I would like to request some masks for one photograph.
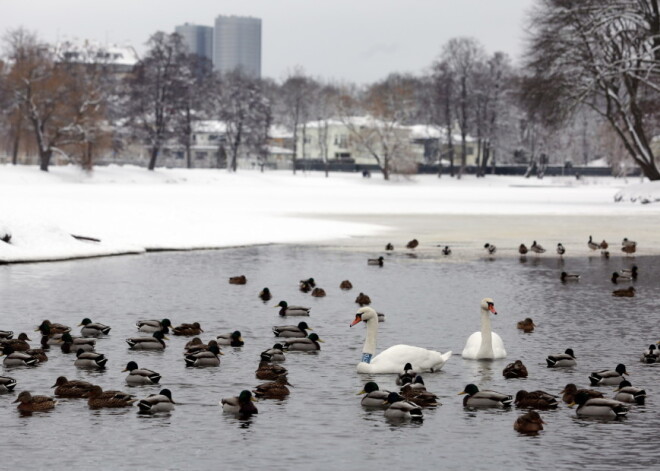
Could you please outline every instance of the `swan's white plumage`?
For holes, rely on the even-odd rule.
[[[443,353],[419,347],[406,345],[395,345],[385,350],[372,358],[370,363],[360,362],[357,366],[357,373],[386,374],[402,372],[405,363],[410,363],[413,370],[419,372],[438,371],[451,356],[452,352]],[[367,337],[364,344],[363,353],[374,355],[378,328],[378,317],[376,311],[369,307],[363,307],[357,311],[361,318],[367,325]]]
[[[467,341],[461,356],[466,359],[477,360],[483,360],[500,359],[505,358],[507,354],[502,340],[500,336],[492,331],[491,328],[489,313],[490,307],[494,305],[492,299],[486,298],[481,302],[481,331],[472,333]]]

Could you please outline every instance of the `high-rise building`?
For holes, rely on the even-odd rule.
[[[216,17],[213,41],[213,61],[214,69],[223,73],[239,69],[247,74],[257,78],[261,78],[261,19],[257,18],[221,15]]]
[[[175,32],[182,36],[184,44],[187,46],[190,52],[208,58],[209,60],[213,60],[213,27],[209,26],[204,26],[185,23],[184,25],[176,26],[175,28]]]

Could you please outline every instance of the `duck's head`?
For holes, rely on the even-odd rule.
[[[570,383],[565,386],[565,388],[559,393],[562,394],[575,394],[577,391],[578,390],[576,385],[574,383]]]
[[[519,390],[516,395],[515,400],[516,403],[522,400],[529,394],[528,391],[524,390]]]
[[[242,390],[238,397],[239,403],[243,403],[252,402],[252,401],[256,402],[256,400],[253,396],[250,390]]]
[[[387,398],[384,402],[386,404],[393,404],[396,402],[402,401],[403,399],[404,398],[397,393],[395,392],[390,392]]]
[[[363,390],[358,393],[358,395],[367,394],[379,390],[379,386],[375,382],[371,381],[366,383],[363,389]]]
[[[481,309],[485,311],[489,311],[494,314],[497,315],[497,311],[495,310],[494,303],[493,299],[489,298],[484,298],[481,302]]]
[[[85,326],[93,322],[88,318],[84,318],[80,323],[79,326]]]
[[[479,392],[479,390],[477,386],[473,384],[468,384],[464,389],[462,392],[458,393],[460,395],[466,394],[470,396],[471,396]]]
[[[170,327],[172,326],[171,321],[167,318],[165,318],[161,320],[161,325],[164,327]]]
[[[23,332],[24,333],[20,333],[18,337],[18,340],[28,341],[32,340],[27,336],[27,334]]]
[[[208,350],[216,355],[224,355],[220,350],[219,346],[218,346],[217,342],[214,342],[214,344],[209,344]]]
[[[62,376],[58,377],[54,385],[50,387],[52,388],[63,385],[67,383],[68,383],[68,379],[66,377]]]
[[[29,403],[32,399],[31,393],[28,391],[22,391],[18,396],[16,400],[12,402],[15,403],[19,403],[17,402],[25,403]]]
[[[375,310],[369,307],[361,307],[357,312],[354,321],[350,325],[351,327],[363,321],[366,322],[373,318],[377,318],[377,314]]]
[[[283,345],[281,343],[278,343],[274,344],[272,348],[274,349],[281,350],[283,349]]]
[[[571,357],[576,358],[575,354],[574,353],[573,349],[569,348],[567,349],[566,349],[564,353],[571,356]]]
[[[172,398],[172,394],[170,390],[168,389],[162,389],[159,394],[165,396],[173,403],[175,403],[175,402]]]
[[[584,392],[580,392],[576,394],[576,395],[573,403],[569,404],[569,408],[575,405],[576,404],[580,405],[580,406],[585,404],[590,398],[589,394],[588,394]]]
[[[155,331],[152,336],[160,341],[165,340],[169,340],[169,338],[165,336],[165,335],[163,331]]]
[[[626,368],[624,364],[618,364],[615,369],[615,371],[621,375],[629,375],[629,374],[626,370]]]
[[[307,323],[304,321],[303,321],[298,324],[298,328],[301,330],[313,330],[313,329],[309,327]]]
[[[235,331],[231,334],[231,338],[234,340],[242,341],[241,334],[241,332],[239,331]]]
[[[136,370],[139,369],[137,364],[135,361],[131,361],[127,363],[126,367],[123,371],[123,372]]]
[[[415,384],[419,384],[423,385],[425,384],[423,379],[421,375],[417,375],[415,378],[414,382]]]
[[[632,385],[629,381],[625,380],[621,381],[618,387],[619,388],[614,391],[617,392],[623,388],[632,386]]]
[[[288,303],[285,301],[281,301],[273,307],[275,307],[275,308],[279,307],[280,308],[286,309],[288,307]]]
[[[88,393],[88,397],[97,397],[102,395],[103,393],[103,391],[101,387],[97,385],[95,385],[91,387]]]
[[[406,363],[403,368],[404,372],[414,369],[413,368],[412,366],[411,363]]]
[[[64,343],[73,343],[73,339],[69,332],[65,332],[61,337],[61,341]]]
[[[86,352],[81,348],[79,348],[76,353],[76,357],[78,357],[82,354]]]
[[[311,333],[310,335],[309,333],[308,339],[313,340],[311,341],[316,342],[325,343],[319,337],[316,333]]]

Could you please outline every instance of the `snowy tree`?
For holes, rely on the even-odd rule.
[[[454,177],[454,160],[455,154],[453,140],[453,128],[454,116],[453,111],[455,104],[455,76],[453,71],[447,61],[438,61],[433,65],[432,80],[432,84],[430,92],[429,108],[430,114],[430,122],[440,127],[444,127],[446,144],[446,150],[440,147],[441,151],[438,156],[438,176],[442,175],[442,161],[446,155],[448,157],[450,176]]]
[[[329,126],[329,122],[337,114],[337,105],[339,98],[339,89],[332,85],[327,84],[325,85],[320,85],[320,89],[314,95],[314,99],[312,105],[312,114],[316,117],[317,125],[316,131],[321,160],[323,161],[326,179],[329,175]]]

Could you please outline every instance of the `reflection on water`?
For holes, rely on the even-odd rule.
[[[74,326],[86,317],[112,326],[111,336],[97,340],[97,349],[110,358],[105,372],[74,369],[72,356],[51,348],[48,362],[35,368],[4,368],[1,374],[18,379],[17,392],[26,389],[36,394],[51,394],[53,381],[60,375],[97,383],[105,389],[130,390],[139,400],[164,388],[172,389],[176,409],[168,414],[140,415],[136,407],[119,410],[89,410],[84,400],[62,399],[53,411],[22,417],[12,403],[18,393],[0,396],[0,422],[4,425],[3,464],[9,469],[29,463],[32,468],[51,467],[54,454],[62,457],[57,467],[88,465],[89,456],[98,456],[101,469],[181,469],[222,464],[228,467],[337,469],[392,468],[442,464],[443,469],[529,469],[574,469],[582,465],[614,470],[629,466],[650,467],[658,455],[653,441],[638,438],[656,435],[660,421],[657,384],[658,366],[639,363],[640,353],[657,339],[660,266],[658,258],[583,257],[561,260],[554,255],[463,260],[426,251],[389,253],[384,267],[367,266],[365,253],[322,248],[269,246],[207,252],[146,254],[142,256],[0,267],[0,328],[30,333],[44,318]],[[370,296],[376,309],[386,314],[387,321],[379,326],[378,351],[400,342],[455,354],[440,372],[423,375],[427,389],[438,395],[442,406],[424,410],[423,422],[390,422],[380,410],[363,410],[357,392],[371,379],[383,389],[396,390],[394,375],[358,375],[355,370],[364,340],[364,327],[348,328],[358,306],[353,302],[360,291]],[[633,407],[626,420],[612,421],[578,419],[563,403],[558,410],[541,412],[546,428],[539,436],[525,436],[512,431],[520,410],[464,410],[460,393],[468,382],[506,394],[540,389],[557,395],[570,381],[585,388],[591,371],[614,367],[618,363],[626,363],[633,384],[647,389],[648,405]],[[291,395],[285,400],[261,400],[256,404],[260,413],[244,421],[222,411],[217,402],[263,382],[254,377],[261,351],[273,346],[272,325],[297,324],[301,318],[282,319],[272,305],[281,300],[313,308],[307,322],[325,342],[318,354],[290,353],[283,365],[289,370]],[[186,368],[182,353],[187,338],[172,337],[165,352],[130,352],[124,339],[136,335],[135,320],[166,317],[175,323],[201,322],[204,342],[222,333],[240,330],[246,343],[242,348],[225,347],[219,368]],[[480,329],[480,300],[493,297],[499,314],[492,319],[493,330],[503,338],[509,358],[490,362],[462,360],[460,353],[469,334]],[[611,272],[636,264],[640,271],[635,298],[612,298]],[[128,387],[122,370],[130,360],[162,374],[161,385]],[[561,370],[545,368],[545,356],[573,348],[579,361],[577,367]],[[530,374],[527,379],[504,380],[501,370],[513,360],[522,358]],[[312,276],[328,295],[317,299],[298,291],[298,281]],[[538,327],[528,335],[517,329],[516,322],[530,316]],[[582,274],[579,282],[562,284],[559,280],[561,270]],[[229,285],[229,276],[246,274],[247,285]],[[265,304],[256,295],[268,286],[274,298]],[[342,292],[338,284],[348,278],[354,289]],[[149,451],[136,452],[138,439]],[[614,387],[600,388],[610,398]]]

